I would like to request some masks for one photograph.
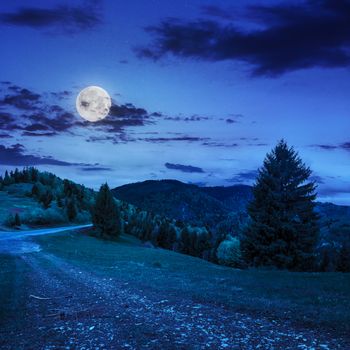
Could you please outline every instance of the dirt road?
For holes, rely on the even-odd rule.
[[[296,329],[289,324],[277,320],[240,313],[212,301],[200,302],[176,291],[170,293],[158,288],[152,288],[152,280],[141,284],[132,278],[126,279],[119,273],[109,273],[123,267],[108,262],[96,269],[92,261],[90,266],[80,264],[52,253],[48,248],[51,242],[44,246],[39,245],[37,250],[23,253],[17,250],[2,255],[1,271],[2,277],[8,279],[8,289],[4,288],[1,298],[0,329],[0,349],[7,349],[151,349],[323,349],[350,349],[348,339],[336,338],[330,334],[310,329]],[[84,250],[76,254],[84,254]],[[30,238],[24,238],[30,243]],[[103,250],[99,252],[103,257]]]

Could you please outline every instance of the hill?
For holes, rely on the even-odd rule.
[[[72,223],[84,223],[90,221],[90,208],[94,200],[95,195],[94,191],[83,186],[66,179],[62,179],[51,173],[47,172],[41,172],[35,168],[25,168],[22,170],[6,171],[4,177],[0,177],[0,225],[15,228],[30,226],[30,227],[44,225],[54,225]]]
[[[132,204],[144,210],[195,225],[214,227],[228,217],[230,213],[245,212],[247,204],[251,197],[251,186],[241,185],[225,187],[201,187],[191,184],[187,184],[174,180],[147,180],[147,181],[121,186],[112,190],[116,198]]]

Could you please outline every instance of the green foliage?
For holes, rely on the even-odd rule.
[[[240,240],[235,237],[233,237],[229,235],[225,240],[221,242],[217,250],[217,254],[218,262],[223,265],[234,267],[240,267],[242,263],[241,261],[241,257]]]
[[[101,237],[105,237],[110,238],[119,236],[121,232],[121,217],[119,209],[111,192],[107,184],[107,183],[100,187],[100,189],[97,195],[95,204],[92,210],[92,219],[94,227],[97,233]]]
[[[246,231],[242,246],[246,261],[253,266],[275,266],[279,268],[297,269],[304,270],[312,267],[315,246],[319,231],[318,227],[317,216],[314,210],[315,205],[314,201],[316,197],[315,190],[315,183],[307,182],[312,172],[302,161],[294,149],[289,147],[283,139],[265,158],[263,166],[259,171],[257,181],[253,189],[253,199],[248,209],[251,221]]]
[[[51,207],[47,209],[39,208],[34,209],[22,217],[22,222],[32,226],[41,225],[52,225],[67,224],[67,218],[65,214],[60,210],[56,207]]]
[[[10,215],[9,213],[5,220],[4,224],[8,227],[12,227],[11,228],[15,227],[15,218],[13,214],[11,213]]]
[[[10,228],[19,227],[21,226],[21,219],[18,213],[17,212],[14,216],[11,212],[7,217],[4,223],[7,227],[12,227]]]

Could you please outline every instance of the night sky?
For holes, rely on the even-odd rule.
[[[0,3],[0,89],[0,171],[32,165],[95,188],[105,181],[112,187],[141,180],[171,178],[202,185],[252,184],[266,153],[283,137],[313,170],[313,180],[318,182],[319,200],[350,205],[350,0],[272,1],[131,0],[127,1],[44,1],[13,0]],[[112,95],[113,103],[109,116],[102,121],[94,123],[85,122],[75,110],[75,99],[80,90],[89,85],[100,85]]]

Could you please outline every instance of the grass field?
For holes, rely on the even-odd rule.
[[[83,234],[72,233],[68,235],[39,236],[34,239],[44,250],[78,266],[92,269],[97,273],[106,278],[115,277],[126,282],[164,290],[168,293],[183,294],[196,300],[226,305],[239,311],[263,314],[268,316],[291,320],[304,325],[326,327],[338,331],[346,332],[350,330],[350,274],[332,273],[294,273],[283,271],[237,270],[212,264],[199,259],[160,249],[144,248],[136,238],[128,236],[121,237],[118,242],[103,241]],[[6,289],[6,282],[2,277],[0,290]]]

